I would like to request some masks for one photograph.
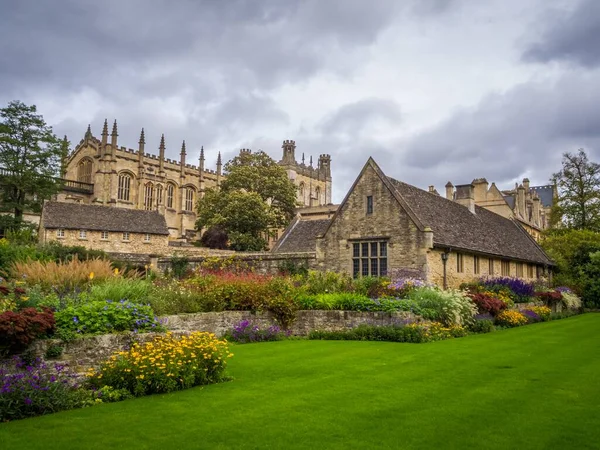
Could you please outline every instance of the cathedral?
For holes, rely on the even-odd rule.
[[[205,165],[204,148],[200,150],[198,166],[188,163],[185,140],[181,146],[179,162],[165,157],[165,138],[163,134],[158,147],[158,155],[146,152],[146,140],[142,128],[137,150],[118,146],[118,128],[115,120],[109,140],[108,123],[105,119],[100,140],[93,135],[90,126],[82,139],[64,161],[62,178],[66,180],[64,188],[57,201],[109,206],[122,208],[157,211],[166,218],[170,239],[197,238],[195,227],[196,218],[195,205],[207,188],[218,188],[227,175],[223,171],[220,151],[217,159],[215,170],[207,169]],[[296,160],[296,146],[294,140],[285,140],[282,145],[283,155],[279,163],[297,187],[298,207],[316,207],[330,204],[332,192],[331,163],[330,155],[320,155],[315,168],[311,156],[308,166],[303,153],[301,163]],[[251,150],[241,149],[246,152]]]

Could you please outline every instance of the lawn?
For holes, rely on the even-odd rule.
[[[9,423],[0,425],[0,445],[1,449],[172,449],[201,448],[214,449],[267,448],[424,448],[573,449],[600,448],[600,338],[600,313],[481,335],[429,344],[408,344],[336,341],[289,341],[235,346],[229,370],[235,381],[172,394],[160,395]]]

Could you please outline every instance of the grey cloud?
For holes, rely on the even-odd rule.
[[[538,40],[527,48],[523,54],[523,60],[537,62],[564,61],[590,68],[600,65],[600,16],[600,3],[596,0],[581,0],[572,11],[560,13],[544,27]]]
[[[321,129],[324,134],[335,133],[340,133],[356,135],[371,124],[378,121],[382,121],[387,125],[395,125],[401,120],[400,106],[392,100],[377,98],[367,98],[348,104],[342,106],[333,113],[326,117],[321,125]]]
[[[409,179],[425,177],[440,187],[449,179],[459,182],[465,182],[477,177],[486,177],[490,181],[506,182],[527,175],[538,183],[546,183],[553,172],[558,169],[562,153],[584,147],[595,161],[600,159],[600,118],[597,113],[597,106],[600,102],[600,80],[591,76],[568,74],[555,83],[527,83],[513,88],[503,94],[494,94],[485,98],[475,107],[458,112],[439,125],[406,141],[401,162],[412,174]]]

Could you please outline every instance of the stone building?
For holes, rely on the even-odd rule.
[[[87,248],[101,250],[112,253],[126,253],[163,254],[167,253],[169,233],[166,222],[165,217],[156,211],[151,211],[121,208],[112,208],[107,206],[57,202],[47,202],[44,206],[40,220],[39,239],[41,243],[57,241],[70,246],[79,245]]]
[[[517,219],[502,216],[475,204],[474,197],[469,186],[459,188],[454,200],[443,198],[435,192],[428,192],[386,176],[371,157],[332,218],[313,220],[298,218],[286,229],[273,252],[315,252],[320,269],[349,273],[355,277],[387,275],[394,271],[409,273],[441,286],[457,287],[463,282],[486,276],[509,276],[532,280],[549,273],[553,263]]]
[[[119,208],[157,211],[165,217],[171,239],[196,236],[195,227],[196,218],[195,205],[207,188],[217,188],[226,177],[223,171],[220,152],[217,160],[216,171],[205,168],[204,148],[200,150],[198,165],[188,164],[185,140],[181,146],[179,162],[165,157],[166,145],[164,134],[158,146],[158,155],[147,153],[144,132],[142,128],[137,150],[119,146],[117,124],[115,120],[109,140],[108,123],[105,119],[101,139],[94,137],[89,126],[85,135],[65,161],[62,177],[78,189],[61,192],[57,201],[104,205]],[[304,155],[301,164],[295,160],[295,141],[286,140],[282,144],[283,156],[279,163],[287,172],[298,188],[298,206],[314,206],[328,204],[331,200],[331,159],[329,155],[320,155],[316,169],[312,163],[312,156],[309,165],[304,164]],[[250,151],[242,148],[241,152]]]
[[[466,201],[465,196],[472,196],[475,204],[505,217],[517,220],[535,239],[539,240],[542,231],[550,227],[550,212],[557,196],[556,186],[547,185],[543,186],[530,186],[529,179],[524,178],[522,184],[516,184],[514,190],[501,190],[496,187],[495,183],[489,184],[485,178],[474,179],[470,184],[454,186],[450,181],[446,185],[446,198],[453,200],[459,200]]]

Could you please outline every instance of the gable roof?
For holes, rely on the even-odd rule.
[[[284,232],[272,250],[273,253],[302,252],[314,252],[316,249],[316,239],[323,234],[329,225],[330,219],[304,220],[300,218],[296,218]]]
[[[475,206],[475,214],[471,213],[465,206],[437,195],[425,191],[413,186],[388,177],[388,179],[398,193],[410,206],[415,214],[420,218],[421,222],[433,230],[434,246],[463,250],[549,265],[553,263],[531,236],[515,221],[504,217],[479,206]]]
[[[42,224],[45,229],[82,229],[92,231],[101,231],[143,233],[159,235],[169,235],[165,217],[156,211],[150,211],[93,205],[57,202],[45,202],[42,213]]]

